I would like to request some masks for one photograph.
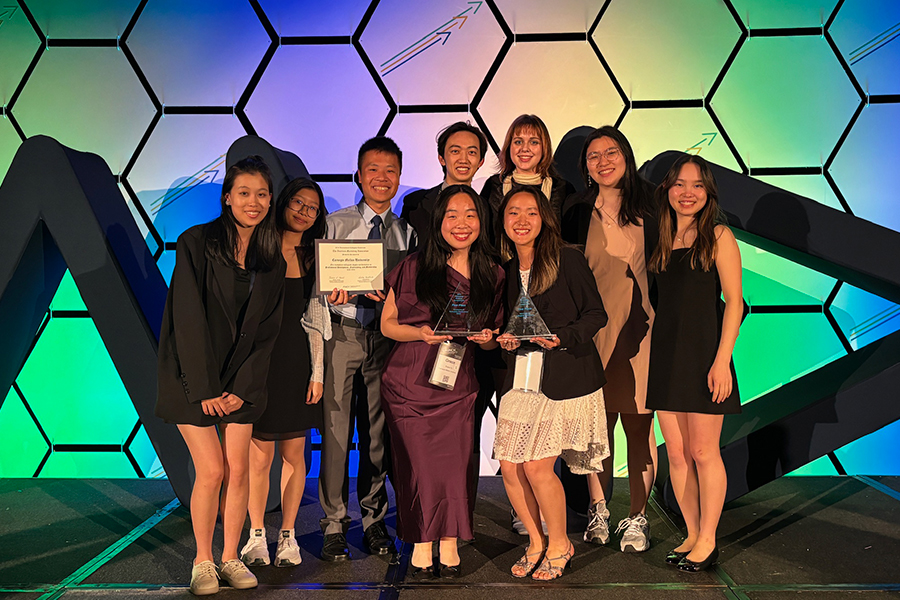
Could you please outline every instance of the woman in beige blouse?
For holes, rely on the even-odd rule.
[[[649,302],[646,263],[656,239],[655,219],[646,217],[651,214],[652,187],[638,176],[633,152],[626,138],[615,127],[603,126],[586,137],[579,165],[588,189],[568,197],[563,210],[563,235],[567,242],[582,245],[609,316],[609,322],[594,338],[604,366],[608,382],[603,388],[606,404],[610,449],[614,450],[614,426],[620,418],[626,436],[631,511],[619,523],[616,533],[622,533],[620,547],[623,552],[642,552],[650,547],[649,525],[646,516],[647,501],[655,478],[656,448],[652,411],[645,407],[653,310]],[[601,473],[588,476],[591,503],[588,511],[589,523],[584,535],[585,542],[605,544],[609,541],[609,514],[607,503],[611,493],[613,458],[610,454]]]

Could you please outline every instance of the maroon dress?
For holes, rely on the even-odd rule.
[[[397,343],[390,353],[382,376],[381,399],[390,434],[393,465],[392,481],[396,496],[398,537],[409,543],[434,541],[444,537],[473,538],[472,517],[475,499],[474,479],[474,405],[478,389],[474,368],[474,343],[468,342],[459,373],[453,390],[436,387],[428,382],[439,347],[420,341]],[[400,263],[387,277],[387,285],[394,291],[399,323],[416,327],[435,326],[428,307],[418,301],[415,289],[418,254],[413,254]],[[496,328],[502,324],[501,293],[505,274],[498,265],[495,301],[487,327]],[[470,281],[454,270],[448,267],[448,294],[460,284],[460,293],[468,294]]]

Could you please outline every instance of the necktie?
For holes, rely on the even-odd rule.
[[[371,325],[375,318],[376,314],[376,307],[375,302],[364,296],[360,295],[357,299],[356,319],[362,327],[367,328]],[[383,221],[381,216],[375,215],[371,220],[372,227],[368,235],[368,240],[381,240],[381,226]]]

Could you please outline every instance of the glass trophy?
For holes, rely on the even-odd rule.
[[[450,295],[450,299],[434,329],[434,335],[449,335],[455,338],[470,336],[480,334],[482,330],[476,330],[469,311],[469,295],[460,291],[461,281]]]
[[[527,292],[527,290],[523,288],[514,306],[504,334],[523,341],[539,338],[551,339],[555,337],[550,331]],[[516,351],[513,384],[513,388],[520,391],[533,392],[539,392],[541,388],[544,358],[544,348],[524,347],[520,346]]]

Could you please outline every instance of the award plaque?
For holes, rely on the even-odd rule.
[[[352,294],[373,292],[384,288],[385,262],[385,248],[382,240],[349,240],[315,239],[316,295],[327,294],[334,289],[342,289]]]
[[[461,282],[459,283],[450,295],[450,299],[434,329],[434,335],[449,335],[455,338],[462,337],[467,337],[480,334],[481,330],[474,329],[469,309],[469,295],[460,291]]]

